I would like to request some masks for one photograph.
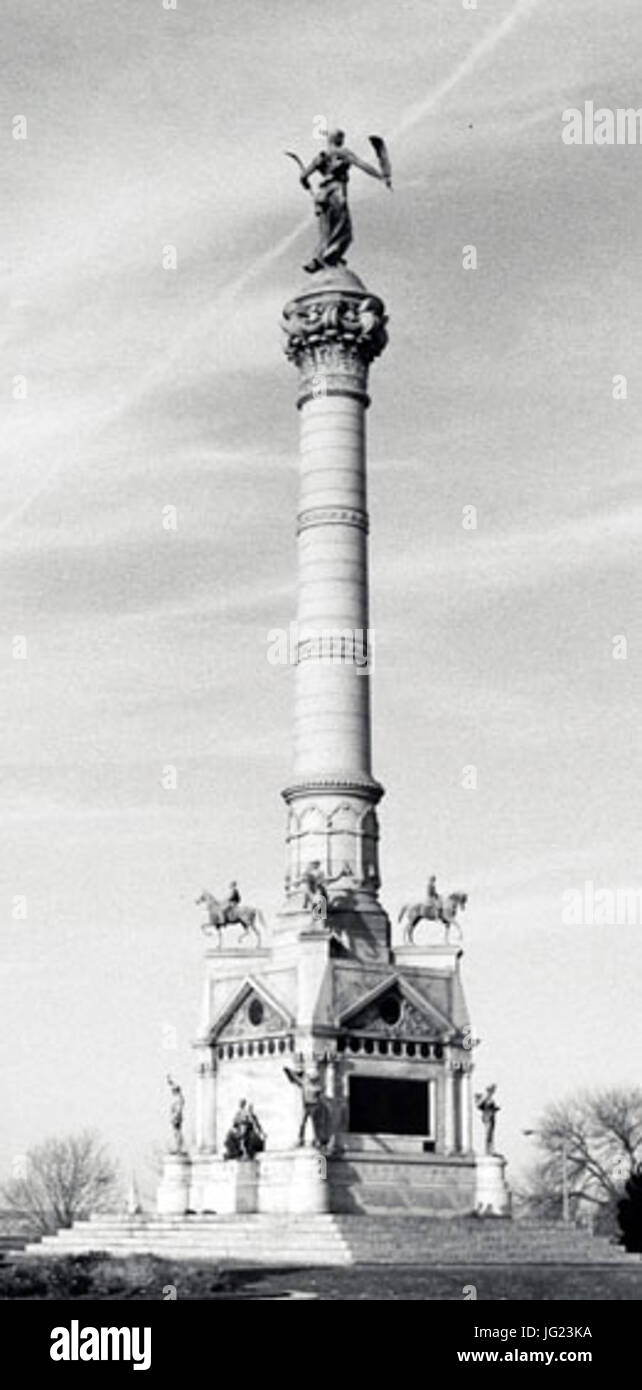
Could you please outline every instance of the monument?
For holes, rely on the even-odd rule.
[[[476,1209],[476,1170],[472,1126],[472,1032],[461,979],[462,946],[458,912],[466,906],[466,894],[440,895],[433,875],[424,901],[402,908],[395,932],[380,893],[378,805],[384,793],[372,767],[370,694],[374,673],[374,647],[369,625],[366,430],[370,368],[388,344],[385,303],[344,263],[352,232],[347,195],[349,172],[357,168],[391,186],[389,155],[380,137],[371,137],[379,167],[356,158],[336,130],[321,153],[300,173],[304,188],[319,177],[314,203],[319,232],[317,249],[304,268],[307,278],[282,311],[285,355],[297,373],[300,455],[293,769],[283,794],[286,810],[286,862],[282,907],[269,927],[258,909],[246,906],[235,880],[222,901],[205,889],[198,901],[207,904],[205,978],[196,1053],[195,1144],[186,1152],[177,1118],[158,1198],[159,1212],[327,1212],[458,1214]],[[247,1127],[246,1105],[261,1119]]]
[[[490,1084],[484,1093],[476,1093],[475,1103],[481,1117],[485,1134],[485,1152],[477,1157],[476,1212],[481,1215],[509,1215],[511,1207],[510,1194],[506,1184],[505,1174],[506,1160],[502,1155],[496,1153],[494,1141],[497,1114],[501,1108],[495,1100],[496,1084]]]

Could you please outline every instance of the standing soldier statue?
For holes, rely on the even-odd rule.
[[[485,1154],[495,1154],[494,1139],[496,1120],[496,1116],[500,1108],[495,1102],[494,1097],[496,1090],[496,1083],[488,1086],[485,1093],[475,1093],[475,1100],[476,1106],[480,1113],[485,1132]]]
[[[298,1147],[304,1147],[306,1143],[306,1131],[309,1123],[312,1129],[314,1147],[319,1148],[327,1142],[327,1115],[320,1073],[316,1062],[305,1064],[301,1057],[296,1069],[284,1067],[284,1071],[289,1081],[300,1088],[302,1104],[302,1116],[298,1136]]]
[[[169,1073],[166,1078],[172,1094],[170,1109],[170,1119],[172,1131],[172,1137],[170,1147],[170,1152],[180,1154],[184,1152],[183,1123],[185,1101],[183,1092],[179,1084],[173,1081]]]

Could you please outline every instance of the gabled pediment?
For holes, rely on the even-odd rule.
[[[294,1021],[289,1011],[274,998],[262,983],[248,976],[221,1009],[209,1029],[209,1042],[213,1043],[229,1039],[275,1035],[291,1030]]]
[[[337,1021],[340,1027],[354,1033],[380,1036],[442,1039],[456,1031],[452,1022],[442,1011],[419,994],[407,980],[395,973],[385,979],[342,1012]]]

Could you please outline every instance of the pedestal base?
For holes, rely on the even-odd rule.
[[[293,1155],[289,1207],[290,1213],[324,1213],[330,1210],[327,1159],[315,1148],[301,1148]]]
[[[384,1152],[375,1142],[369,1148],[363,1138],[359,1146],[356,1136],[349,1136],[353,1146],[327,1156],[314,1148],[270,1150],[252,1161],[227,1161],[216,1155],[195,1155],[192,1162],[188,1208],[198,1213],[226,1215],[235,1214],[306,1215],[333,1213],[373,1215],[394,1214],[452,1217],[471,1215],[475,1209],[476,1164],[473,1156],[451,1158],[404,1150]],[[510,1198],[503,1179],[503,1160],[493,1157],[476,1200],[495,1215],[509,1215]],[[159,1210],[174,1211],[186,1208],[159,1205]]]
[[[502,1155],[484,1154],[476,1157],[476,1202],[475,1209],[478,1215],[507,1217],[511,1215],[511,1195],[505,1177],[506,1160]]]
[[[326,1213],[331,1210],[330,1185],[328,1178],[329,1161],[317,1150],[311,1147],[287,1151],[262,1154],[259,1160],[258,1203],[257,1211],[267,1214],[313,1214]]]
[[[249,1214],[258,1212],[259,1166],[257,1159],[224,1159],[220,1157],[212,1157],[204,1168],[203,1179],[201,1186],[201,1203],[204,1210],[224,1215],[235,1214]]]
[[[158,1189],[157,1200],[157,1209],[160,1215],[184,1215],[189,1208],[189,1193],[191,1173],[191,1160],[188,1154],[184,1153],[165,1154],[163,1165],[163,1176]]]

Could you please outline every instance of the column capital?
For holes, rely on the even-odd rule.
[[[295,296],[284,308],[282,326],[285,336],[285,354],[301,372],[300,406],[310,399],[336,395],[352,395],[368,403],[366,388],[369,363],[383,351],[388,340],[385,307],[381,299],[369,293],[357,276],[342,267],[336,267],[318,279],[316,284]]]

